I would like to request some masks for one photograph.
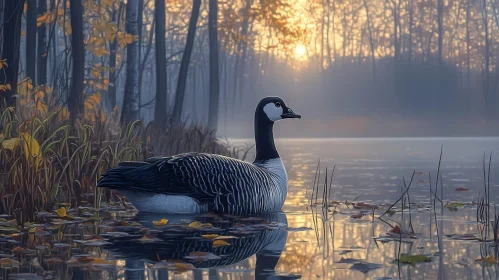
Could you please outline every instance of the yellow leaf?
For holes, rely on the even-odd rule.
[[[206,235],[201,235],[202,238],[209,239],[213,239],[219,236],[216,234],[208,234]]]
[[[197,229],[201,228],[201,223],[197,221],[195,221],[191,223],[187,226],[191,228],[195,228]]]
[[[28,162],[30,158],[33,159],[37,157],[40,161],[42,157],[41,153],[40,146],[36,139],[35,139],[28,133],[21,133],[21,135],[24,141],[23,140],[24,151],[26,158]]]
[[[20,143],[20,139],[18,138],[10,138],[12,139],[2,141],[2,147],[5,149],[13,151],[19,144]]]
[[[232,236],[219,236],[214,239],[216,240],[221,240],[234,239],[238,239],[238,237]]]
[[[115,261],[107,260],[100,258],[94,258],[93,261],[94,264],[107,265],[111,265],[115,264]]]
[[[58,210],[54,210],[57,215],[62,218],[62,217],[66,217],[67,215],[66,209],[63,207],[59,208]]]
[[[165,226],[168,222],[168,220],[164,218],[163,218],[159,221],[153,221],[153,225],[156,226]]]
[[[221,247],[229,245],[231,245],[225,241],[221,240],[215,240],[213,243],[212,247],[215,248]]]
[[[109,55],[110,53],[106,49],[100,48],[95,48],[93,49],[92,50],[92,54],[93,52],[96,56],[101,57],[104,55]]]

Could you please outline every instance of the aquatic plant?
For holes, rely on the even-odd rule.
[[[116,196],[110,191],[96,190],[95,185],[101,173],[123,161],[142,160],[151,156],[165,156],[192,151],[222,154],[242,158],[247,154],[247,148],[231,146],[226,142],[219,141],[214,134],[202,127],[190,125],[185,123],[176,125],[166,124],[160,127],[151,125],[145,126],[141,121],[134,121],[124,128],[119,124],[119,112],[115,109],[113,113],[107,114],[101,110],[95,97],[90,96],[85,103],[86,112],[84,117],[77,120],[75,124],[71,126],[65,107],[57,107],[50,101],[42,101],[48,96],[42,95],[36,102],[31,99],[21,103],[17,113],[11,108],[4,110],[0,116],[0,212],[15,215],[20,224],[32,219],[35,212],[43,210],[50,211],[58,204],[66,204],[76,208],[83,201],[94,199],[94,204],[98,205],[102,197],[110,199]]]

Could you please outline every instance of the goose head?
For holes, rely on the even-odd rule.
[[[255,113],[255,123],[254,121],[255,128],[256,155],[255,162],[278,158],[279,158],[279,155],[274,144],[273,129],[274,122],[284,119],[301,118],[301,116],[288,107],[280,97],[265,97],[258,103]]]
[[[266,117],[269,121],[274,122],[284,119],[295,118],[301,118],[301,114],[296,114],[291,108],[287,107],[284,101],[279,97],[265,97],[258,104],[256,113]]]

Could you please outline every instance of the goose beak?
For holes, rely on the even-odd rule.
[[[301,119],[301,115],[296,113],[290,108],[288,107],[285,113],[281,115],[282,120],[283,119],[292,118],[297,118]]]

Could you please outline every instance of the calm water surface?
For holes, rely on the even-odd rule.
[[[497,179],[499,147],[499,138],[435,138],[431,139],[304,139],[278,140],[276,144],[287,169],[289,178],[289,193],[282,213],[270,214],[254,219],[235,217],[197,217],[201,223],[210,222],[215,228],[206,229],[206,234],[239,237],[228,241],[229,245],[216,248],[200,236],[199,231],[186,231],[170,226],[157,229],[152,226],[152,221],[159,221],[162,217],[139,214],[131,218],[153,229],[150,234],[162,242],[141,242],[137,239],[143,234],[129,234],[125,236],[115,233],[105,236],[109,244],[85,252],[94,255],[117,260],[117,267],[97,272],[88,269],[72,268],[70,275],[75,279],[296,279],[409,279],[495,279],[499,274],[497,265],[482,265],[474,262],[481,254],[479,242],[454,240],[445,236],[451,234],[478,233],[475,202],[483,191],[483,157],[493,152],[490,179],[491,201],[496,201],[499,187]],[[374,239],[387,234],[391,227],[378,219],[379,215],[400,197],[404,177],[408,183],[415,170],[416,174],[409,193],[412,205],[412,215],[396,213],[386,220],[394,226],[396,221],[406,224],[410,220],[418,237],[400,245],[401,253],[432,256],[432,261],[410,265],[398,265],[393,262],[398,256],[399,242]],[[310,207],[311,192],[319,157],[322,172],[336,165],[329,200],[339,202],[352,201],[380,205],[373,215],[369,209],[362,218],[351,218],[362,212],[351,205],[339,204],[334,215],[332,206],[324,216],[322,206]],[[451,211],[437,203],[437,217],[426,207],[430,205],[428,171],[435,178],[442,144],[443,152],[441,168],[444,201],[461,201],[470,205],[461,205]],[[175,267],[176,272],[166,269],[173,267],[157,261],[166,260],[182,260],[192,264],[196,269],[179,273],[182,267]],[[170,216],[168,225],[190,221],[192,217]],[[196,260],[192,252],[211,252]],[[251,140],[234,140],[240,145]],[[469,191],[455,191],[464,187]],[[115,232],[121,229],[106,229]]]

